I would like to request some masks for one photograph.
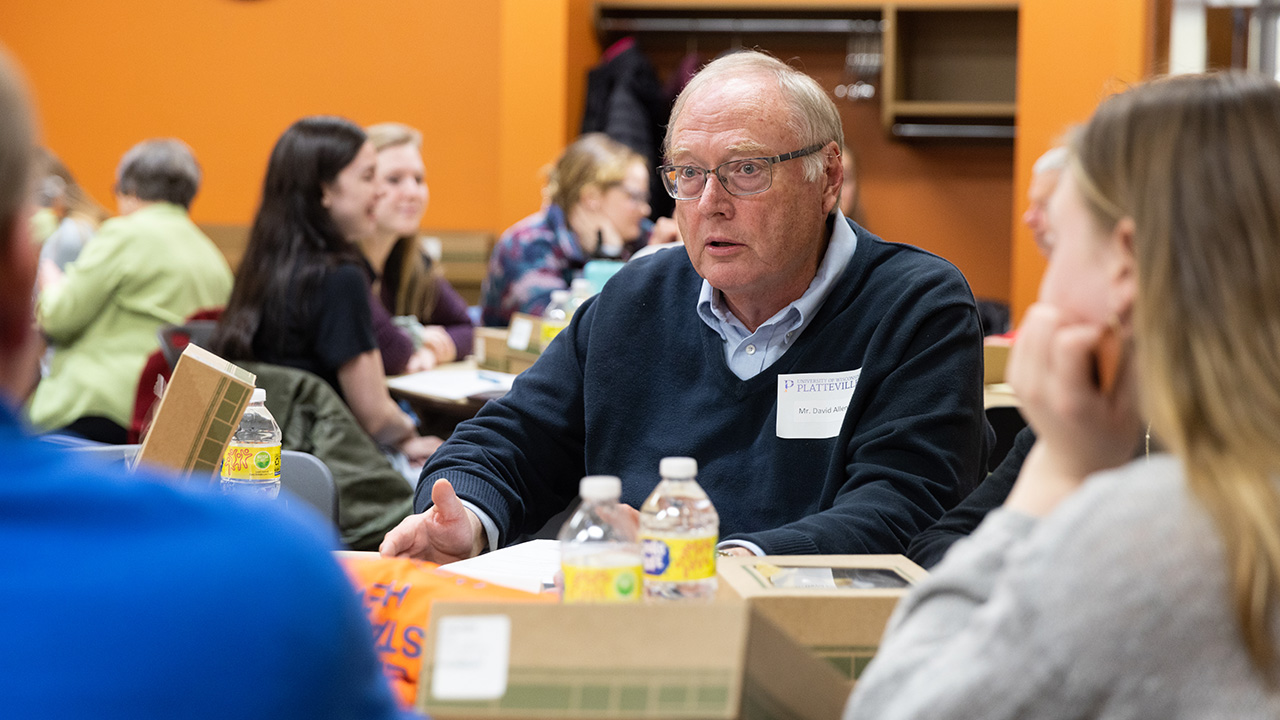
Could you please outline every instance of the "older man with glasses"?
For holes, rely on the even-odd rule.
[[[622,502],[637,508],[655,486],[662,456],[692,455],[701,465],[698,478],[720,512],[722,552],[769,554],[902,552],[911,538],[960,498],[985,472],[981,339],[976,308],[966,281],[950,263],[913,247],[886,243],[843,217],[837,208],[843,174],[840,156],[843,134],[836,106],[811,78],[766,55],[749,51],[715,60],[690,82],[673,107],[661,177],[673,198],[687,253],[667,251],[630,264],[582,309],[506,397],[489,403],[474,420],[462,424],[423,471],[414,514],[386,537],[381,551],[444,562],[501,546],[539,527],[573,499],[581,475],[610,474],[623,478]]]

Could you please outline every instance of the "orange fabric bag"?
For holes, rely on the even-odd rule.
[[[339,553],[339,559],[353,583],[373,627],[376,649],[393,690],[406,708],[412,708],[416,697],[422,655],[430,649],[425,647],[431,603],[437,600],[464,601],[508,601],[557,602],[558,596],[553,593],[533,594],[472,579],[440,569],[436,564],[402,558],[383,558],[374,553]]]

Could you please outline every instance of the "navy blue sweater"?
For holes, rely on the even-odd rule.
[[[424,469],[423,479],[449,478],[460,496],[487,512],[500,529],[499,545],[536,529],[575,498],[579,479],[589,473],[621,476],[624,502],[638,507],[657,483],[660,458],[685,454],[699,461],[699,480],[720,513],[722,539],[749,539],[770,554],[837,553],[898,553],[978,481],[985,464],[981,337],[975,304],[964,277],[950,263],[917,248],[887,243],[855,226],[859,241],[852,260],[803,334],[770,368],[744,381],[727,368],[721,339],[695,313],[701,282],[684,252],[668,250],[629,264],[583,307],[532,368],[518,377],[511,392],[462,424]],[[838,436],[825,439],[780,439],[775,428],[778,375],[857,370],[862,371]],[[420,511],[430,505],[430,482],[422,482],[415,503]]]

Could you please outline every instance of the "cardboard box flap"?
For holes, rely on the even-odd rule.
[[[780,628],[758,611],[752,611],[748,643],[745,688],[742,717],[747,718],[839,718],[852,689],[852,683],[829,664],[821,662],[792,639]]]
[[[138,453],[138,462],[163,467],[184,474],[211,476],[218,469],[223,453],[249,402],[255,385],[256,376],[193,344],[188,344],[175,367],[172,377],[159,403],[149,431]]]
[[[437,718],[576,718],[582,720],[636,718],[795,718],[837,717],[849,692],[849,684],[742,603],[703,605],[528,605],[436,603],[433,608],[420,681],[417,708]],[[510,638],[504,657],[500,643],[486,649],[484,628],[443,626],[458,620],[506,626]],[[472,655],[450,646],[469,644]],[[488,677],[466,678],[467,669]],[[457,698],[475,688],[476,698]],[[506,672],[500,683],[493,679]]]
[[[896,605],[911,585],[927,577],[928,572],[901,555],[808,556],[731,557],[718,558],[719,593],[729,601],[745,601],[784,631],[789,638],[848,678],[856,678],[875,655],[883,632]]]

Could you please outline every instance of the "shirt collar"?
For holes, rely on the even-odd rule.
[[[840,211],[836,208],[831,236],[826,252],[811,283],[802,296],[783,308],[760,327],[777,322],[786,322],[791,329],[805,327],[828,296],[837,278],[841,276],[848,265],[857,246],[857,237],[851,226]],[[697,313],[701,319],[724,339],[728,339],[726,329],[732,326],[740,326],[746,335],[745,327],[729,310],[720,291],[715,289],[704,278],[697,303]]]

